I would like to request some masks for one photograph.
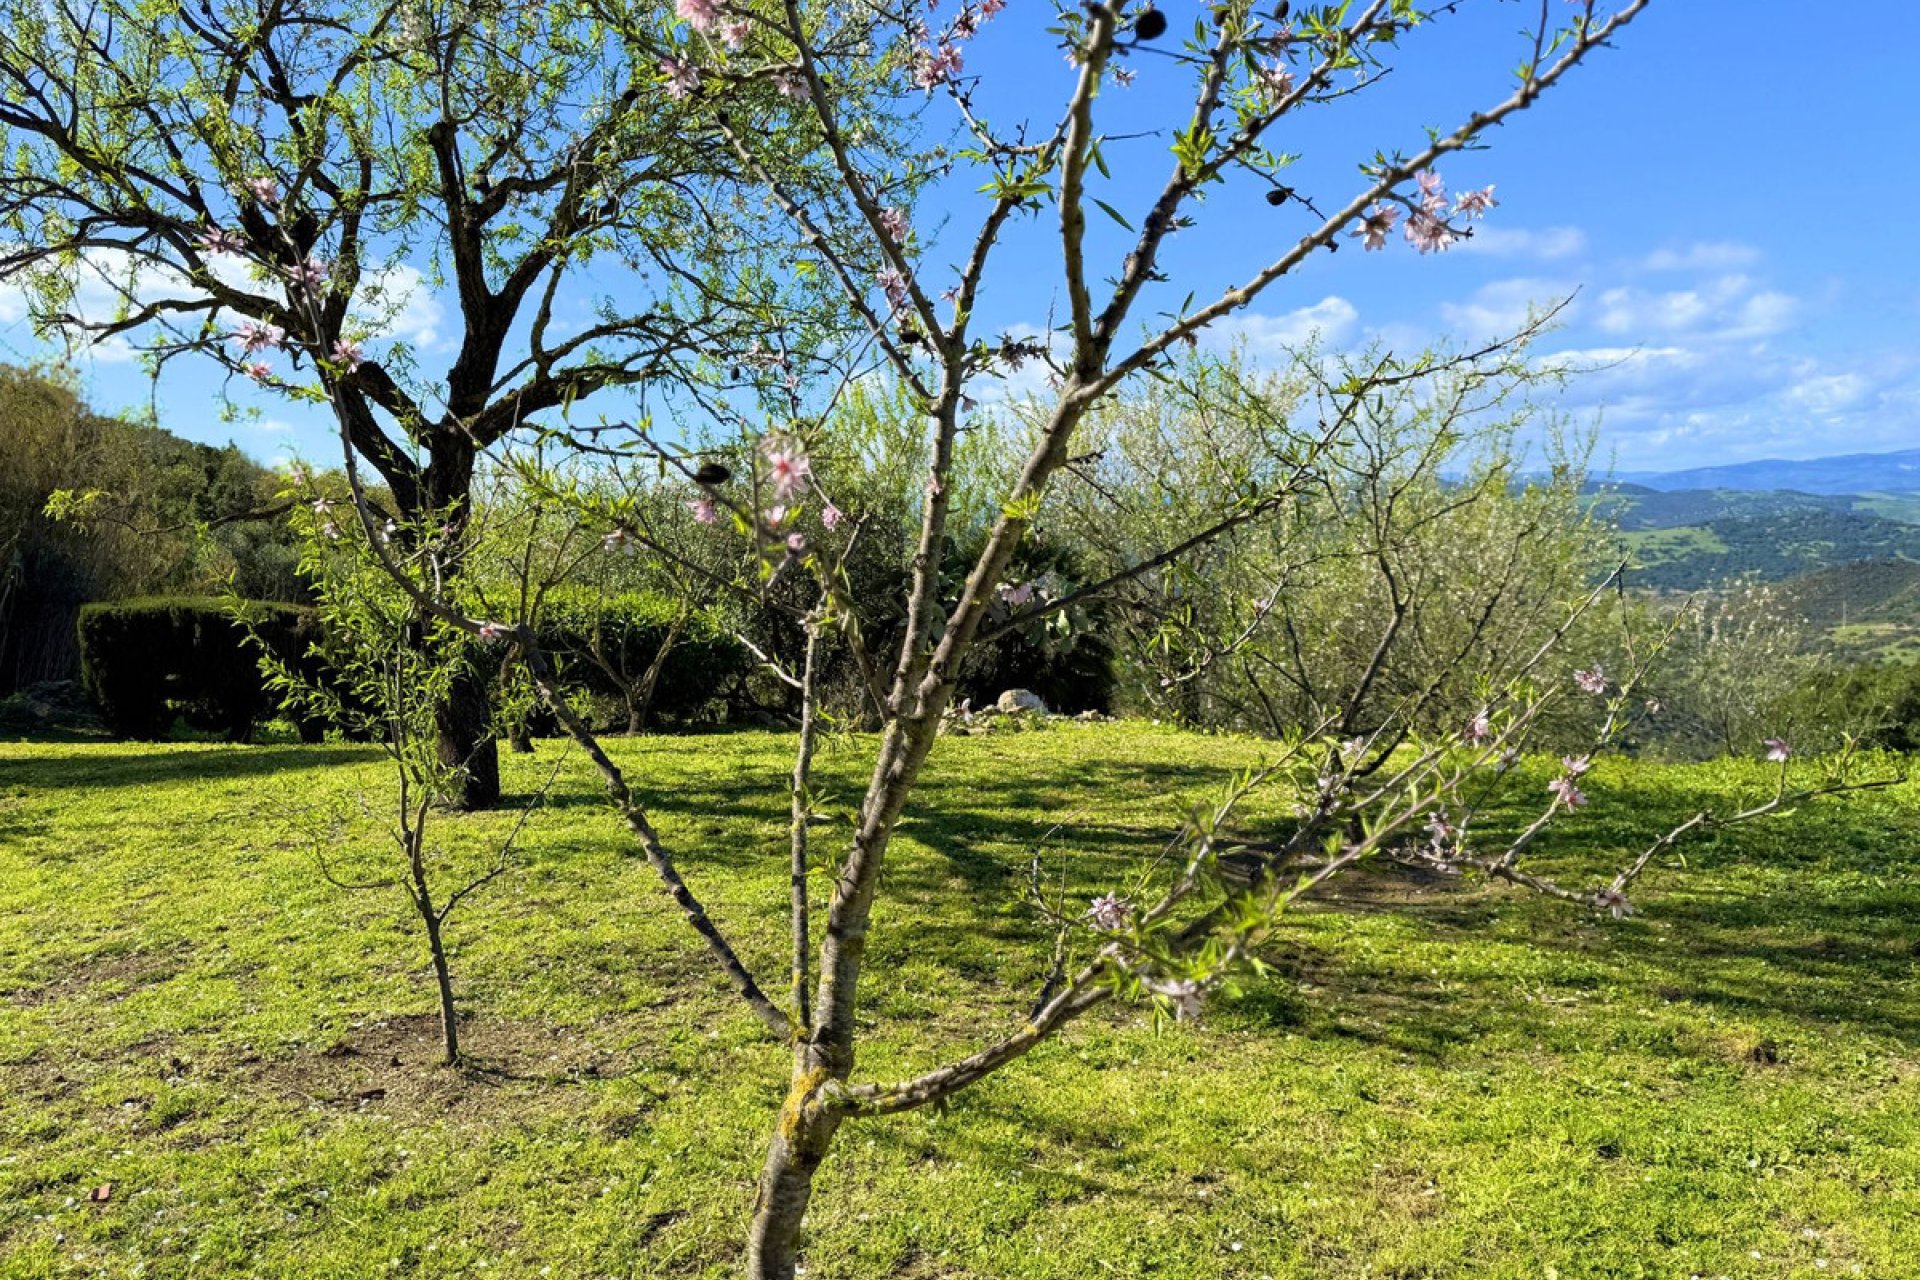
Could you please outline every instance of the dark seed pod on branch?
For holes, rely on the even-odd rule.
[[[731,478],[732,474],[729,468],[716,462],[706,462],[694,474],[693,478],[698,483],[710,487],[724,484]]]
[[[1165,15],[1155,8],[1148,8],[1140,13],[1135,22],[1135,35],[1138,40],[1154,40],[1166,33],[1168,27],[1168,21]]]

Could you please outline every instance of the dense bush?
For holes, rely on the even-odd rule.
[[[1784,703],[1786,727],[1818,747],[1831,745],[1844,734],[1858,738],[1865,745],[1900,752],[1920,751],[1920,664],[1882,663],[1810,670]]]
[[[711,615],[653,593],[629,592],[605,597],[586,591],[568,591],[549,599],[542,608],[539,629],[542,646],[560,661],[567,684],[608,707],[600,718],[623,718],[636,730],[647,720],[690,721],[698,718],[729,697],[750,668],[750,655]],[[646,681],[664,645],[667,653],[649,687]]]
[[[309,598],[296,572],[292,535],[273,498],[276,478],[231,445],[221,448],[194,443],[155,427],[93,413],[70,382],[54,372],[0,366],[0,528],[0,695],[34,683],[72,679],[80,672],[74,624],[85,601],[232,590],[250,598],[304,602]]]
[[[319,638],[318,618],[312,608],[267,602],[181,597],[88,604],[79,612],[78,637],[84,678],[109,729],[120,737],[154,739],[165,737],[177,716],[184,715],[194,727],[222,730],[234,741],[249,740],[256,724],[278,708],[261,672],[259,645],[265,645],[291,667],[311,666],[309,652]],[[312,736],[310,725],[303,725],[303,736]]]

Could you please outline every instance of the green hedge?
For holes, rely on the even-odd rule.
[[[84,680],[110,730],[122,738],[163,739],[181,714],[195,727],[222,730],[234,741],[248,740],[258,722],[276,712],[279,700],[265,686],[258,647],[247,639],[249,627],[284,660],[296,668],[312,668],[309,651],[320,636],[318,617],[312,608],[271,602],[241,602],[249,623],[235,619],[236,602],[219,598],[179,597],[92,603],[81,609],[77,626]],[[318,725],[302,724],[303,737],[313,738]]]
[[[683,606],[659,596],[636,592],[605,596],[577,589],[549,598],[543,607],[539,632],[540,645],[560,660],[565,682],[597,699],[619,702],[621,688],[594,657],[595,650],[628,681],[638,681],[660,650]],[[653,718],[684,721],[700,717],[716,702],[726,699],[750,667],[750,655],[709,613],[700,612],[682,628],[657,681],[650,710]]]

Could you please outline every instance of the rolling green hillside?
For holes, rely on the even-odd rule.
[[[1774,581],[1866,560],[1920,560],[1920,526],[1850,511],[1787,509],[1768,514],[1717,517],[1698,524],[1663,528],[1623,529],[1623,541],[1636,557],[1634,585],[1663,590],[1699,590],[1740,577]]]
[[[1638,588],[1667,592],[1708,591],[1738,579],[1780,583],[1790,609],[1804,617],[1836,654],[1850,659],[1920,661],[1920,495],[1896,493],[1829,495],[1784,491],[1690,490],[1659,491],[1627,483],[1595,487],[1590,499],[1596,512],[1618,527],[1622,544],[1635,558],[1627,581]]]

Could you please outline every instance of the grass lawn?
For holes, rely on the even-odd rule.
[[[1641,886],[1639,915],[1618,922],[1504,888],[1414,885],[1374,872],[1292,921],[1268,951],[1275,975],[1213,1002],[1199,1025],[1160,1025],[1139,1006],[1101,1010],[946,1110],[850,1125],[822,1176],[809,1229],[808,1277],[1394,1278],[1920,1276],[1920,786],[1909,785],[1691,844]],[[788,1060],[729,993],[620,831],[577,752],[525,834],[521,862],[450,924],[472,1070],[439,1069],[427,957],[397,892],[344,892],[317,874],[308,834],[339,818],[340,873],[373,867],[387,771],[364,747],[0,743],[0,1277],[731,1276]],[[865,1079],[926,1069],[1019,1022],[1047,966],[1051,942],[1023,899],[1033,853],[1084,902],[1154,854],[1183,808],[1262,756],[1263,744],[1133,726],[1076,726],[944,743],[895,846],[871,951]],[[691,883],[774,989],[783,985],[786,737],[741,734],[616,742]],[[1541,850],[1546,866],[1583,882],[1684,812],[1690,796],[1764,787],[1758,767],[1605,763],[1592,776],[1593,803]],[[477,857],[512,815],[443,816],[435,829],[456,856]],[[857,797],[871,743],[829,749],[821,771],[843,806]],[[508,791],[529,795],[562,753],[544,742],[535,757],[506,758]]]

